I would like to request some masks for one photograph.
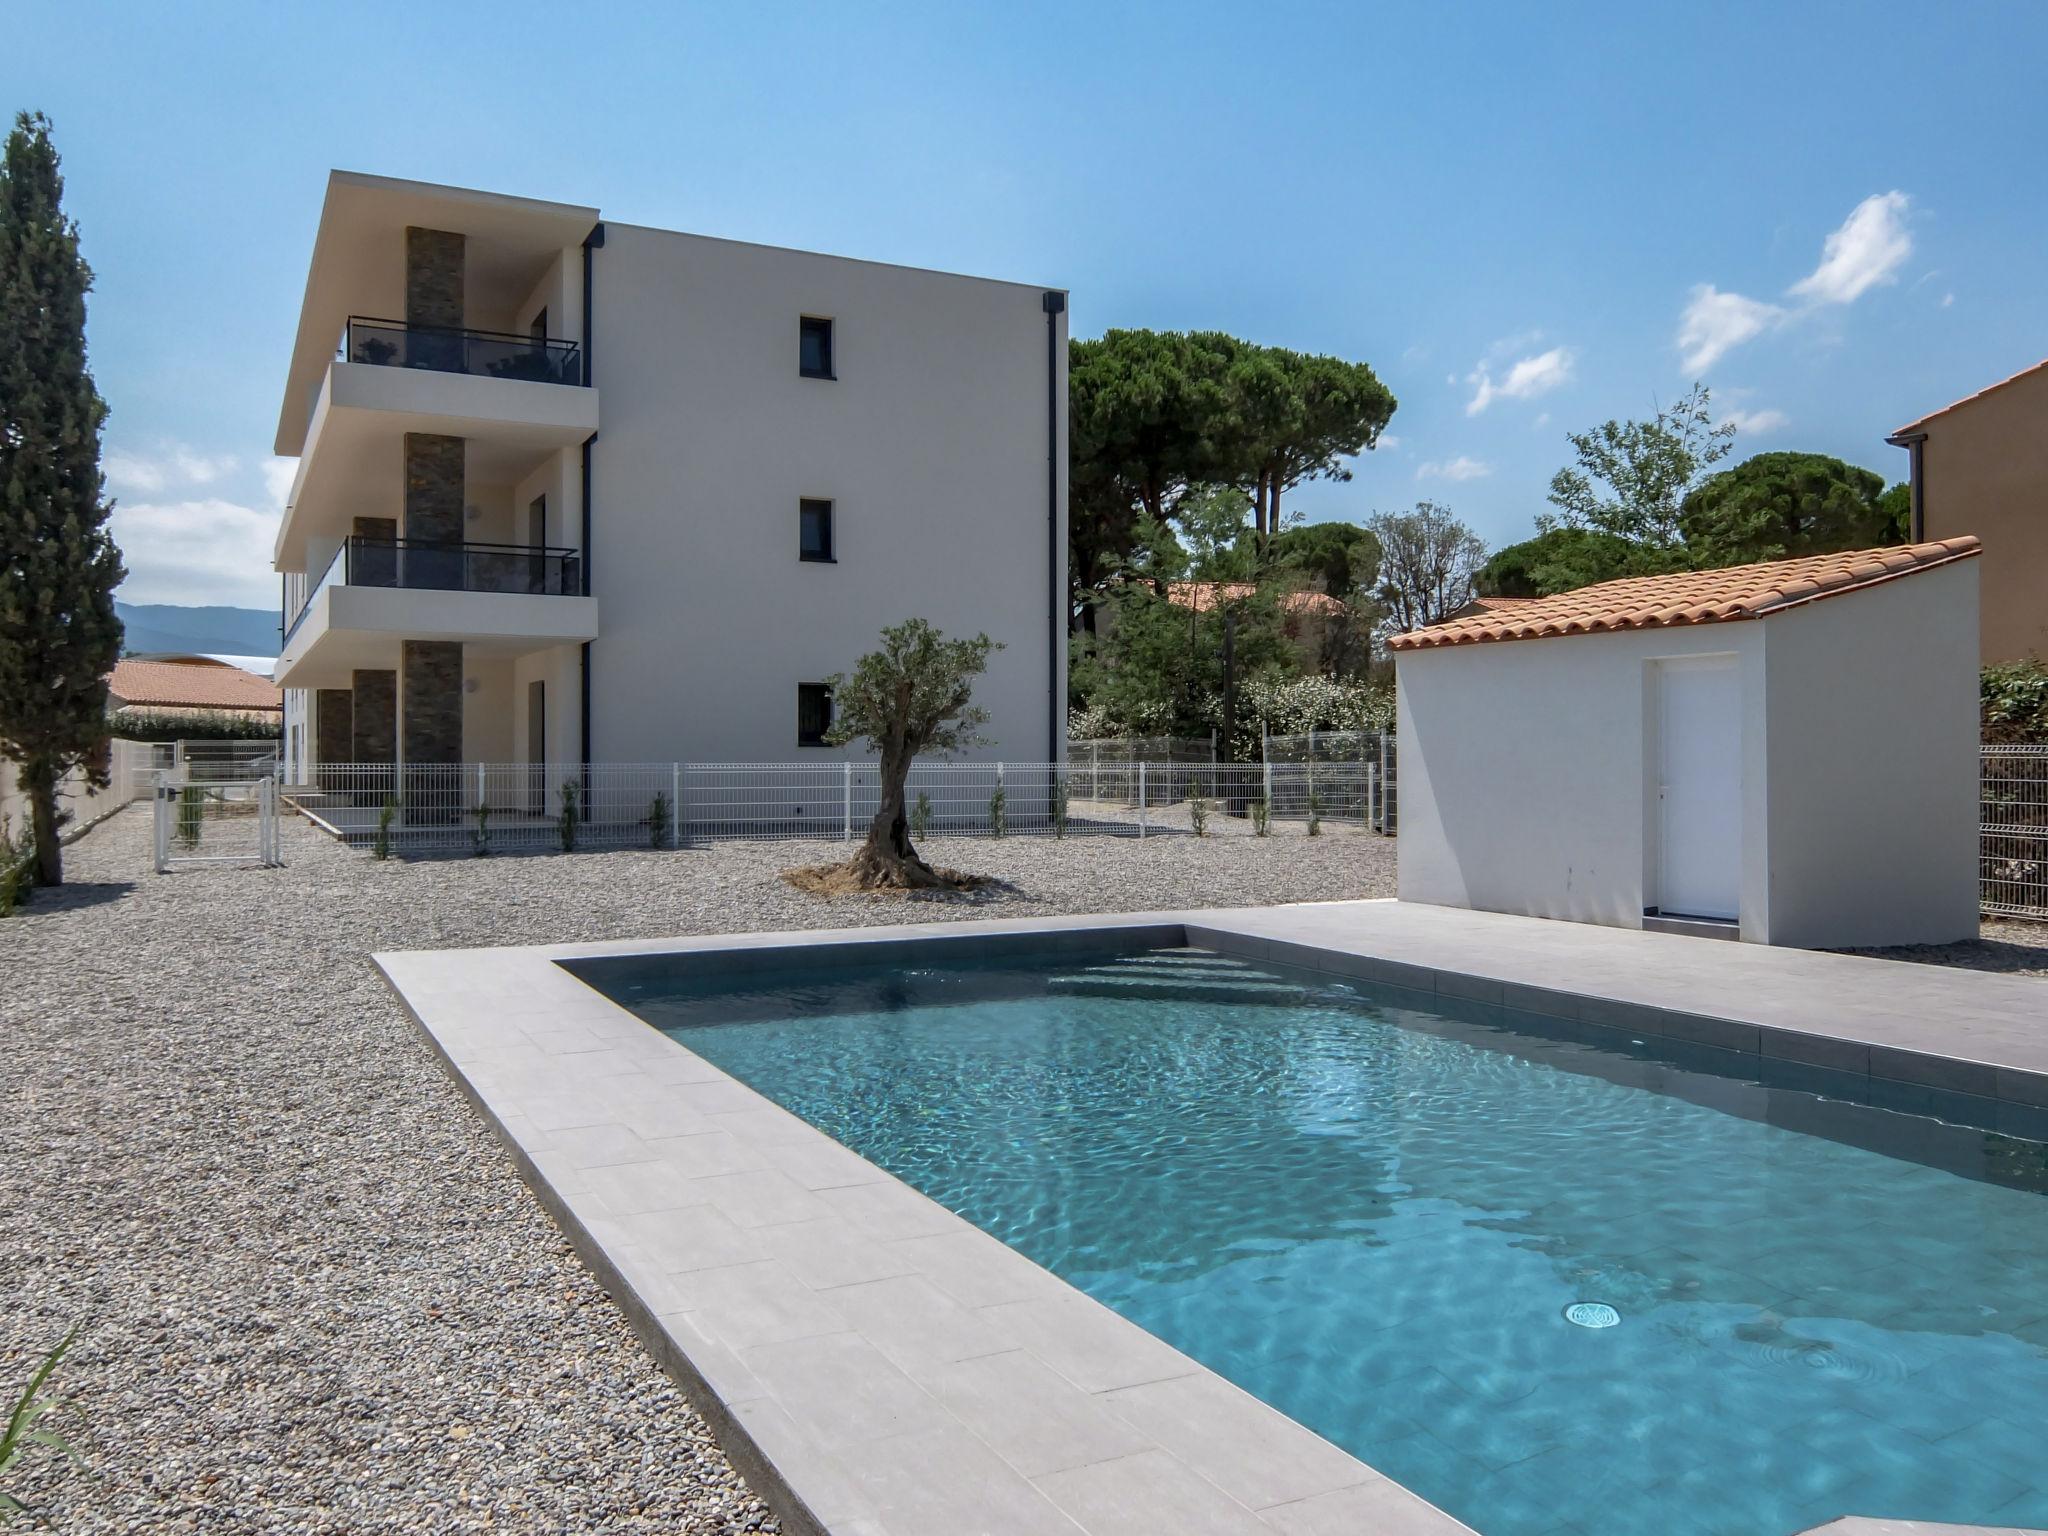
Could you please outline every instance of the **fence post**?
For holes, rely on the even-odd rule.
[[[849,759],[843,766],[843,825],[842,840],[850,843],[852,832],[852,789],[853,765]]]
[[[680,849],[683,845],[683,826],[681,806],[681,768],[679,763],[672,763],[670,804],[671,818],[670,840],[672,849]]]
[[[1141,840],[1145,837],[1147,828],[1146,791],[1146,764],[1142,759],[1138,765],[1138,820],[1139,828],[1138,835]]]
[[[1091,765],[1090,800],[1100,800],[1099,781],[1100,753],[1100,740],[1091,743]]]
[[[1272,766],[1270,758],[1263,756],[1263,739],[1262,742],[1262,793],[1269,820],[1273,810],[1272,777]]]
[[[1378,736],[1379,770],[1378,780],[1380,813],[1378,829],[1383,835],[1393,835],[1396,829],[1395,820],[1397,814],[1393,797],[1395,787],[1389,773],[1387,733],[1381,732]]]

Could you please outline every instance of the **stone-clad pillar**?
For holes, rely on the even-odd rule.
[[[455,765],[463,761],[463,645],[458,642],[405,640],[402,644],[400,704],[402,749],[407,788],[405,796],[410,821],[455,819],[464,810],[464,787],[445,772],[430,771],[437,765]]]
[[[353,711],[351,690],[338,688],[316,689],[314,703],[313,761],[323,769],[317,786],[325,791],[347,781],[347,772],[333,774],[324,772],[326,765],[341,765],[353,762]]]
[[[353,673],[351,720],[351,760],[357,765],[371,765],[383,768],[381,773],[359,771],[350,777],[358,787],[358,803],[379,806],[394,787],[389,768],[397,761],[397,673],[390,670],[358,670]]]
[[[408,325],[459,328],[464,325],[465,238],[462,234],[409,226],[405,232],[406,283],[405,318]]]
[[[405,477],[403,537],[408,541],[453,544],[463,540],[466,441],[461,437],[407,432],[403,444]]]

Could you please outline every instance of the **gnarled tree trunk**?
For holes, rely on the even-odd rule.
[[[883,741],[879,764],[879,803],[863,844],[851,864],[863,888],[914,889],[939,886],[945,882],[917,853],[909,838],[907,812],[907,777],[913,759],[900,728]],[[903,686],[904,708],[898,711],[898,720],[907,715],[908,685]]]

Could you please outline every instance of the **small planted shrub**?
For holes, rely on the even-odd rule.
[[[1197,837],[1206,837],[1208,803],[1205,797],[1197,796],[1192,798],[1189,803],[1192,830]]]
[[[178,841],[189,851],[197,848],[201,840],[204,817],[204,791],[200,786],[188,784],[180,788],[175,831]]]
[[[1310,837],[1320,836],[1321,827],[1321,799],[1319,793],[1313,787],[1309,790],[1307,810],[1306,835]]]
[[[1069,784],[1065,773],[1056,773],[1053,777],[1050,794],[1050,810],[1053,832],[1056,838],[1063,838],[1067,829],[1070,795]]]
[[[921,840],[927,835],[933,810],[928,792],[919,791],[908,818],[911,835],[915,838]]]
[[[1249,810],[1251,822],[1255,835],[1261,837],[1267,836],[1270,828],[1271,812],[1271,803],[1267,797],[1263,796],[1250,802]]]
[[[480,800],[472,812],[476,824],[473,838],[475,857],[488,857],[490,853],[489,838],[489,821],[491,809],[486,801]]]
[[[7,916],[24,900],[34,884],[36,870],[32,837],[27,827],[17,836],[8,820],[0,817],[0,917]]]
[[[669,846],[672,811],[668,795],[662,791],[657,791],[650,803],[645,821],[649,837],[649,846],[657,851]]]
[[[392,847],[392,831],[400,809],[400,803],[395,796],[387,796],[380,810],[372,846],[373,857],[379,860],[389,859]]]
[[[1006,831],[1006,789],[999,784],[991,795],[988,804],[988,811],[990,834],[993,838],[1002,838]]]
[[[76,1455],[60,1435],[38,1422],[47,1414],[66,1405],[61,1398],[43,1395],[46,1385],[79,1334],[75,1325],[43,1359],[14,1404],[4,1427],[0,1427],[0,1480],[11,1481],[24,1455],[35,1445],[76,1460]],[[33,1505],[0,1485],[0,1524],[9,1523],[15,1516],[30,1516],[47,1525]]]
[[[575,780],[563,780],[559,790],[561,809],[558,819],[558,832],[561,849],[566,853],[576,851],[580,790]]]

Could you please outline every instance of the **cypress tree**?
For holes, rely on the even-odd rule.
[[[125,573],[106,525],[110,511],[100,469],[100,432],[107,411],[86,366],[84,305],[92,274],[80,256],[77,227],[61,210],[62,181],[47,117],[23,112],[7,140],[0,170],[0,755],[12,760],[31,809],[38,884],[62,883],[58,786],[75,769],[97,787],[107,784],[107,677],[119,654],[122,632],[112,594]]]

